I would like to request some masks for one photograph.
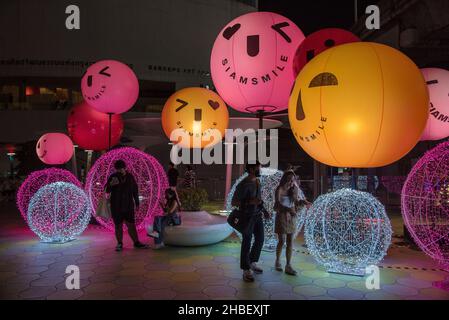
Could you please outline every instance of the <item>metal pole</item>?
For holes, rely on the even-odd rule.
[[[354,8],[355,14],[354,19],[355,17],[355,23],[359,22],[358,21],[358,0],[354,0]]]
[[[109,119],[109,128],[108,147],[109,151],[111,148],[112,132],[112,115],[113,115],[112,113],[108,113]]]

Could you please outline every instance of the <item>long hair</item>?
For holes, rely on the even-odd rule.
[[[295,178],[297,176],[291,171],[286,171],[283,175],[280,181],[279,186],[278,186],[276,191],[280,189],[280,188],[285,186],[291,177]],[[288,195],[289,197],[293,197],[293,188],[290,188],[288,191]]]

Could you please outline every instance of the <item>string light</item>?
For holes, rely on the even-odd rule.
[[[333,176],[333,186],[332,184],[333,191],[340,190],[338,189],[351,188],[352,186],[352,177],[350,176]],[[364,191],[368,190],[368,176],[358,176],[357,182],[357,186],[358,190],[362,190]],[[379,185],[379,180],[377,176],[374,176],[374,185],[375,189],[377,189]]]
[[[139,208],[135,210],[135,222],[138,229],[144,228],[145,220],[150,219],[154,216],[162,214],[162,210],[159,205],[159,201],[163,199],[165,190],[168,188],[168,180],[162,165],[152,156],[139,150],[127,147],[112,150],[106,153],[99,158],[89,172],[86,181],[85,189],[93,209],[95,219],[102,225],[110,230],[114,230],[114,225],[112,219],[107,219],[97,216],[96,211],[99,203],[105,196],[105,186],[110,175],[115,172],[114,167],[115,160],[123,160],[126,164],[126,170],[134,176],[138,186],[140,203]]]
[[[62,182],[56,182],[44,186],[37,191],[32,198],[29,204],[28,213],[28,223],[32,231],[39,236],[40,239],[45,242],[56,242],[61,243],[73,240],[76,236],[81,234],[85,230],[89,223],[91,215],[91,209],[89,205],[88,199],[83,189],[70,183]]]
[[[265,249],[272,250],[277,244],[277,236],[274,232],[275,214],[274,208],[275,200],[275,192],[283,175],[283,172],[272,168],[261,168],[261,175],[259,179],[261,187],[261,196],[266,210],[272,214],[272,218],[268,220],[264,218],[264,232],[265,236],[264,247]],[[231,204],[237,185],[246,178],[248,174],[245,173],[235,181],[227,197],[226,204],[226,211],[230,213],[234,208]],[[298,212],[297,227],[297,233],[301,230],[304,224],[307,209],[304,207]],[[299,198],[303,200],[306,199],[301,189],[300,190]],[[241,240],[241,234],[237,232],[237,233]]]
[[[384,206],[375,198],[371,194],[350,189],[343,189],[320,196],[314,203],[309,212],[305,228],[305,237],[308,249],[317,262],[323,266],[330,272],[361,275],[365,275],[365,268],[370,265],[376,265],[383,259],[390,245],[392,232],[389,218],[386,214]]]
[[[37,191],[44,186],[56,182],[67,182],[79,187],[81,187],[81,184],[75,176],[69,171],[63,169],[53,168],[49,168],[42,170],[36,171],[30,174],[24,181],[19,188],[16,199],[17,205],[21,214],[25,221],[27,221],[27,212],[30,200]]]
[[[432,258],[441,264],[443,268],[449,269],[449,141],[439,145],[435,148],[427,152],[415,165],[408,176],[403,188],[401,199],[404,221],[413,238],[418,246],[427,254]]]

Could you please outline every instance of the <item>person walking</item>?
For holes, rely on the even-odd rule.
[[[271,218],[269,214],[263,207],[263,203],[261,197],[261,190],[259,178],[260,176],[260,163],[254,164],[247,164],[246,169],[248,176],[237,185],[232,201],[232,206],[238,207],[247,221],[247,225],[242,233],[242,237],[240,261],[240,266],[243,271],[243,280],[246,282],[254,282],[254,277],[253,272],[257,274],[262,274],[263,270],[256,264],[259,260],[264,241],[264,225],[262,215],[264,214],[266,218]],[[254,244],[250,245],[254,236]]]
[[[135,223],[135,209],[138,209],[139,205],[138,187],[133,175],[126,170],[126,163],[120,159],[114,163],[115,172],[109,177],[106,185],[105,192],[110,196],[111,214],[115,228],[115,234],[117,242],[116,251],[118,252],[123,250],[123,223],[127,225],[128,232],[134,244],[134,248],[146,248],[148,247],[139,241]]]
[[[148,235],[154,239],[155,245],[154,249],[159,249],[164,246],[163,239],[163,235],[165,227],[169,225],[181,225],[181,220],[178,213],[180,206],[175,193],[172,189],[166,189],[165,194],[165,198],[166,202],[160,204],[164,212],[164,216],[156,216],[153,221],[153,231]]]

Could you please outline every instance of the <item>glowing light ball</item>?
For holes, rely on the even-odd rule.
[[[275,216],[276,214],[274,210],[275,198],[275,191],[283,175],[282,171],[277,170],[270,168],[261,168],[261,175],[260,179],[261,187],[261,195],[265,207],[272,215],[272,219],[268,220],[264,219],[264,228],[265,236],[264,247],[268,249],[273,249],[277,244],[277,237],[274,232]],[[232,205],[232,198],[236,189],[237,185],[247,177],[247,173],[245,173],[235,181],[227,197],[226,204],[226,210],[230,213],[234,208]],[[298,212],[297,227],[297,232],[299,233],[304,224],[307,210],[305,207]],[[300,189],[300,198],[305,199],[304,193]],[[237,233],[241,240],[241,234],[237,232]]]
[[[342,189],[335,192],[323,195],[316,200],[309,212],[305,227],[305,238],[308,249],[311,254],[319,264],[325,267],[327,271],[332,272],[349,274],[364,275],[366,266],[378,264],[386,254],[391,242],[392,231],[389,219],[382,204],[378,200],[368,193],[347,189]]]
[[[139,91],[139,85],[138,80],[131,68],[121,62],[113,60],[102,60],[90,66],[83,77],[81,83],[82,94],[86,102],[99,112],[111,114],[121,114],[131,109],[138,99]]]
[[[229,122],[229,115],[226,104],[216,93],[210,90],[202,88],[187,88],[178,91],[171,96],[167,101],[163,109],[161,118],[163,130],[169,139],[173,131],[177,129],[182,130],[186,136],[174,142],[185,148],[203,148],[207,146],[212,146],[221,141]]]
[[[64,164],[72,158],[74,150],[73,144],[71,140],[67,135],[60,133],[48,133],[41,136],[36,145],[36,152],[39,158],[43,163],[51,165],[59,165]]]
[[[64,182],[55,182],[41,188],[31,199],[28,209],[28,223],[32,231],[39,236],[42,241],[49,242],[66,242],[72,240],[83,232],[88,225],[91,217],[91,208],[87,197],[84,191],[80,188],[72,184]]]
[[[424,68],[422,72],[427,83],[430,96],[430,110],[429,108],[430,115],[424,132],[421,140],[440,140],[449,136],[449,71],[437,68]]]
[[[425,154],[417,163],[413,168],[408,176],[403,188],[401,198],[403,218],[406,226],[418,246],[428,255],[438,262],[449,271],[449,141],[439,145]]]
[[[241,16],[233,20],[220,32],[213,46],[211,57],[211,73],[214,84],[220,95],[228,105],[241,112],[255,112],[259,110],[271,111],[280,111],[286,109],[288,105],[288,100],[294,80],[292,65],[295,52],[297,48],[304,39],[303,33],[292,21],[278,14],[267,12],[253,12]]]
[[[30,174],[24,181],[19,188],[17,194],[17,205],[25,221],[27,221],[27,212],[30,201],[36,192],[44,186],[56,182],[66,182],[74,185],[81,188],[81,184],[77,178],[69,171],[63,169],[53,168],[49,168],[42,170],[36,171]]]
[[[400,195],[404,184],[407,177],[403,176],[382,176],[381,179],[382,184],[386,189],[389,193],[392,193]]]
[[[135,221],[137,229],[142,229],[146,219],[150,219],[154,216],[162,213],[159,203],[165,197],[165,191],[168,187],[168,181],[164,169],[158,161],[150,155],[134,148],[125,147],[112,150],[106,153],[99,158],[92,167],[87,176],[86,180],[85,189],[91,205],[93,209],[95,219],[102,225],[110,230],[114,230],[114,225],[112,219],[107,219],[97,216],[96,211],[99,203],[105,196],[105,189],[107,181],[110,175],[115,172],[114,167],[114,162],[118,160],[122,160],[126,163],[127,171],[133,175],[138,185],[140,203],[139,208],[135,210]]]
[[[84,102],[75,106],[70,110],[67,122],[68,131],[69,135],[75,144],[77,144],[81,149],[99,151],[109,149],[109,119],[108,115],[97,111],[91,107],[85,102]],[[113,115],[111,125],[111,146],[118,144],[123,133],[124,125],[121,115]]]
[[[339,45],[362,41],[357,36],[347,30],[336,28],[327,28],[315,32],[306,37],[305,39],[298,48],[294,57],[293,67],[294,69],[294,76],[296,77],[307,63],[316,56],[328,49]]]
[[[325,51],[309,62],[298,76],[289,104],[289,121],[296,140],[307,153],[314,159],[331,166],[338,167],[367,168],[386,166],[402,158],[417,144],[423,132],[428,116],[429,97],[425,81],[419,69],[410,59],[397,50],[381,44],[357,42],[338,46]]]

